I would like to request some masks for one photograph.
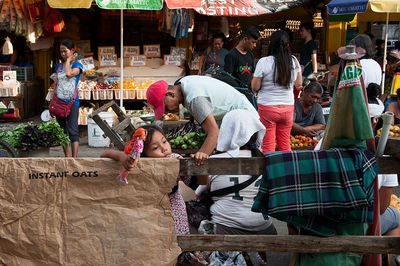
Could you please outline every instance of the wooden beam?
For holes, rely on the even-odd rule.
[[[100,112],[107,111],[108,108],[112,106],[112,105],[116,103],[113,101],[111,101],[103,105],[99,108],[94,111],[90,114],[89,115],[88,114],[89,118],[93,118],[94,116],[99,114]]]
[[[180,160],[180,175],[220,175],[224,174],[249,175],[264,174],[266,165],[265,159],[261,157],[257,158],[211,158],[205,161],[203,165],[199,166],[195,165],[194,160],[190,158],[185,158]],[[385,174],[400,174],[400,160],[392,157],[382,157],[377,159],[377,163],[380,169],[380,173]]]
[[[275,236],[267,235],[180,235],[178,238],[178,245],[185,251],[264,251],[287,252],[312,253],[326,253],[351,252],[362,254],[368,254],[373,253],[384,254],[388,253],[397,254],[400,252],[400,237],[370,236],[345,236],[323,237],[300,235]]]

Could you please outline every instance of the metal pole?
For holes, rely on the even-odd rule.
[[[121,9],[120,14],[120,22],[121,26],[120,37],[120,108],[124,107],[123,106],[123,79],[124,75],[123,70],[123,9]]]
[[[387,11],[386,15],[386,19],[385,34],[385,38],[384,53],[383,64],[382,75],[381,88],[381,93],[384,94],[385,84],[385,73],[387,61],[386,59],[387,55],[387,46],[388,32],[388,28],[389,14]]]

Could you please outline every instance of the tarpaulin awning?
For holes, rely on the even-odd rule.
[[[169,9],[186,8],[190,8],[194,9],[199,8],[202,6],[202,1],[200,0],[165,0],[166,3]]]
[[[202,6],[196,9],[197,12],[203,15],[212,16],[257,16],[265,14],[270,14],[275,13],[289,9],[311,2],[310,0],[282,0],[278,1],[272,0],[236,0],[224,1],[208,0],[206,1],[202,1]]]
[[[158,10],[162,9],[163,5],[163,1],[161,0],[149,0],[145,1],[129,0],[122,1],[118,0],[96,0],[97,5],[101,8],[106,9],[130,9],[151,10]]]
[[[328,10],[328,15],[339,15],[350,14],[363,13],[369,11],[369,4],[371,12],[386,13],[400,13],[400,0],[333,0],[327,4]]]
[[[50,7],[55,8],[62,8],[60,9],[69,8],[90,8],[92,3],[92,0],[76,0],[72,1],[58,0],[49,0],[47,1]]]

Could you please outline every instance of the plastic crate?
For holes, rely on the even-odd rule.
[[[99,100],[100,99],[100,95],[99,90],[92,90],[92,96],[93,100]]]
[[[0,97],[8,97],[9,94],[8,89],[9,88],[2,88],[4,87],[0,88]]]
[[[15,67],[11,70],[15,70],[16,72],[17,80],[20,81],[30,81],[34,79],[34,73],[32,65],[27,67]]]
[[[128,96],[127,99],[135,99],[136,91],[132,89],[130,89],[128,90],[127,91]]]
[[[120,98],[120,91],[119,89],[115,89],[114,91],[115,95],[115,99],[119,100]],[[128,90],[123,90],[123,99],[128,99]]]
[[[106,99],[108,100],[112,100],[114,97],[114,91],[111,89],[107,89],[106,92]]]
[[[106,91],[108,90],[105,89],[101,89],[97,91],[99,91],[99,94],[100,100],[105,100],[107,99],[107,95]]]
[[[136,92],[136,98],[139,99],[147,99],[146,94],[147,90],[145,89],[137,89]]]
[[[19,86],[17,87],[8,88],[8,97],[14,97],[19,95],[20,91],[20,87]]]

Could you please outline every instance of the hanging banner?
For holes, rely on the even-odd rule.
[[[149,0],[145,1],[141,0],[96,0],[97,5],[101,8],[108,9],[131,9],[152,10],[158,10],[162,9],[163,5],[163,1],[161,0]]]
[[[55,8],[90,8],[92,3],[92,0],[76,0],[72,1],[58,0],[49,0],[47,1],[50,7]]]
[[[214,16],[257,16],[259,15],[275,13],[302,5],[305,3],[310,2],[310,0],[204,0],[202,2],[202,7],[194,10],[203,15]]]
[[[202,0],[165,0],[166,3],[169,9],[188,8],[193,8],[191,9],[200,8],[202,5]]]

